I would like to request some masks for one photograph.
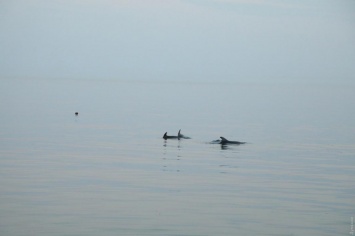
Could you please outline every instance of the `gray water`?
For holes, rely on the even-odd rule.
[[[355,214],[355,87],[338,85],[275,84],[193,83],[98,80],[78,80],[2,79],[0,83],[0,235],[8,236],[35,235],[81,236],[96,235],[273,235],[350,235],[353,225],[350,221]],[[221,136],[231,140],[246,141],[245,145],[222,146],[209,143]],[[163,134],[176,135],[179,129],[193,139],[167,140],[162,139]]]

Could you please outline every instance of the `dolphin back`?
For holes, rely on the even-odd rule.
[[[229,142],[229,140],[225,139],[227,138],[221,137],[220,137],[223,143],[224,142]]]
[[[221,143],[222,145],[225,144],[245,144],[245,142],[234,141],[230,141],[223,137],[220,137],[221,139],[220,145]]]

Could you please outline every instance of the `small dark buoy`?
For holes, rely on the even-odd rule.
[[[79,113],[77,112],[75,112],[75,114],[77,117]]]

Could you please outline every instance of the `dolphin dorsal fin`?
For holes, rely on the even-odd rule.
[[[167,135],[167,132],[166,131],[163,137],[164,139]]]
[[[181,130],[181,128],[178,133],[178,136],[182,136],[180,134]]]
[[[220,137],[222,141],[226,141],[224,142],[229,141],[223,137]]]

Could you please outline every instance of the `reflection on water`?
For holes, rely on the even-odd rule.
[[[64,82],[37,84],[13,84],[13,89],[19,92],[9,100],[2,100],[3,112],[1,116],[0,128],[0,235],[14,236],[23,235],[256,235],[346,235],[350,229],[350,217],[354,215],[354,201],[355,157],[353,111],[348,112],[342,105],[350,107],[349,97],[354,98],[354,94],[345,88],[339,93],[328,99],[329,91],[317,88],[318,99],[312,100],[314,93],[305,89],[301,98],[295,98],[283,88],[260,88],[248,87],[248,92],[238,86],[178,85],[187,94],[182,98],[169,97],[155,91],[172,91],[175,86],[160,85],[109,83],[98,88],[95,82],[78,96],[75,89],[83,84],[68,81]],[[223,145],[208,143],[215,137],[220,137],[220,132],[232,138],[247,140],[246,145]],[[164,140],[160,135],[166,130],[183,128],[192,139]],[[241,100],[240,95],[249,101],[248,105],[219,104],[214,102],[217,95],[223,100]],[[326,114],[339,114],[334,116],[321,120]],[[263,112],[262,116],[254,114],[256,110]],[[272,102],[276,107],[263,107]],[[281,94],[285,97],[281,101],[276,97]],[[173,114],[192,114],[177,117]],[[285,116],[279,116],[281,107]],[[72,115],[79,110],[80,116]],[[196,92],[202,95],[195,99]],[[129,91],[140,91],[133,94]],[[321,105],[328,102],[326,107]]]

